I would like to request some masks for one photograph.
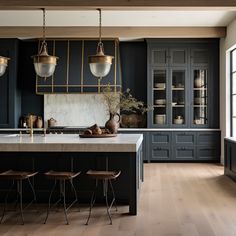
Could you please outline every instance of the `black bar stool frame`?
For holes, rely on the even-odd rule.
[[[89,215],[85,224],[86,225],[88,225],[91,215],[92,209],[95,203],[97,194],[98,185],[98,181],[101,180],[102,180],[103,188],[103,196],[105,197],[107,213],[111,226],[112,224],[112,220],[111,216],[110,211],[114,203],[114,205],[117,212],[117,210],[116,199],[114,189],[111,180],[114,179],[115,179],[120,175],[121,171],[115,172],[113,170],[113,176],[109,176],[102,178],[97,177],[99,178],[94,177],[95,179],[95,187],[91,198],[89,211]],[[108,186],[110,186],[110,189],[112,193],[112,200],[110,204],[109,205],[108,198]],[[90,170],[86,173],[89,174]],[[93,171],[96,172],[100,172],[98,171]],[[104,174],[106,172],[105,170]],[[92,170],[91,172],[93,172]]]
[[[70,178],[61,178],[53,177],[53,176],[50,178],[54,178],[54,184],[50,192],[48,204],[47,212],[44,224],[47,222],[50,211],[50,209],[54,207],[60,203],[61,201],[63,205],[63,208],[64,214],[65,216],[66,224],[69,225],[68,216],[67,217],[67,212],[78,200],[78,198],[76,190],[73,183],[73,179],[74,177]],[[66,198],[65,185],[66,181],[69,181],[73,192],[74,194],[75,199],[67,206],[66,202]],[[54,192],[56,188],[57,184],[59,184],[59,188],[60,192],[59,191],[60,196],[58,200],[55,203],[51,204],[51,199]],[[82,172],[77,172],[75,178],[77,176]],[[49,170],[48,174],[50,172]]]
[[[22,225],[24,225],[24,220],[23,211],[27,208],[34,202],[36,202],[36,194],[33,186],[29,178],[34,176],[39,172],[32,172],[30,176],[26,177],[16,177],[12,177],[9,175],[4,176],[4,174],[13,173],[15,172],[11,170],[10,170],[0,174],[0,179],[7,179],[11,180],[12,178],[12,183],[6,194],[4,204],[2,215],[0,220],[0,224],[1,224],[4,218],[5,214],[7,210],[8,199],[10,192],[12,192],[13,189],[16,183],[16,189],[17,197],[15,202],[15,209],[19,203],[19,211],[21,218]],[[22,201],[23,197],[22,190],[22,180],[26,180],[27,178],[28,182],[33,194],[33,198],[23,209],[23,205]]]

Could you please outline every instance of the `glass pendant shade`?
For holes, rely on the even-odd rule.
[[[34,62],[34,66],[36,74],[41,77],[46,78],[52,76],[55,70],[57,62],[58,57],[48,55],[47,51],[47,47],[45,42],[43,42],[42,49],[39,55],[37,55],[33,56]]]
[[[49,55],[48,53],[46,40],[45,39],[45,33],[46,29],[45,22],[45,9],[41,9],[43,10],[43,40],[38,55],[36,55],[32,56],[32,57],[34,61],[34,67],[36,74],[40,77],[46,78],[52,76],[55,70],[57,63],[58,57]]]
[[[105,55],[104,52],[103,44],[101,40],[101,9],[98,9],[99,13],[99,42],[98,42],[96,55],[92,55],[88,57],[88,61],[90,68],[91,73],[96,77],[101,78],[106,76],[109,72],[111,68],[113,56]]]
[[[4,75],[5,72],[8,65],[8,60],[11,60],[9,58],[0,56],[0,76]]]
[[[109,73],[112,63],[113,56],[104,55],[103,48],[103,47],[102,43],[99,43],[98,46],[97,50],[97,54],[95,55],[89,56],[89,64],[91,72],[95,77],[104,77]]]

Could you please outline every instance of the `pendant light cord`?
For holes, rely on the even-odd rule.
[[[46,13],[45,8],[42,8],[43,14],[43,25],[42,30],[43,36],[43,40],[40,48],[39,55],[43,55],[48,56],[47,48],[46,37]]]
[[[102,44],[101,37],[101,31],[102,24],[101,20],[102,22],[101,15],[101,9],[98,9],[99,13],[99,44]]]
[[[43,42],[45,42],[46,28],[46,15],[45,8],[41,9],[43,10]]]

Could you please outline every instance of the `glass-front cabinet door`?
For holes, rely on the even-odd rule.
[[[156,68],[152,70],[152,100],[153,108],[152,112],[153,112],[152,118],[152,122],[155,126],[159,126],[162,127],[167,125],[168,123],[168,102],[167,104],[168,99],[167,97],[168,93],[167,91],[168,85],[167,76],[167,72],[166,68]]]
[[[175,69],[171,69],[171,90],[170,95],[171,93],[171,99],[170,103],[171,107],[171,125],[174,126],[186,126],[187,124],[187,109],[186,111],[187,104],[186,97],[187,97],[186,93],[187,91],[186,86],[187,88],[186,81],[187,73],[187,69],[183,68],[177,68]]]
[[[192,71],[193,80],[192,87],[193,88],[192,92],[191,113],[192,113],[191,120],[192,126],[196,127],[200,127],[202,126],[204,127],[208,125],[208,72],[207,68],[194,68]]]

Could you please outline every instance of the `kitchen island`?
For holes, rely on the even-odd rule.
[[[137,215],[138,197],[143,177],[142,146],[143,134],[118,134],[117,137],[107,138],[81,138],[77,135],[73,134],[50,134],[45,136],[38,134],[31,137],[27,134],[22,135],[16,134],[0,134],[0,155],[1,161],[0,170],[4,171],[8,169],[27,170],[39,171],[40,174],[35,177],[34,184],[39,201],[43,202],[47,199],[50,187],[42,174],[49,170],[78,171],[82,171],[82,174],[75,183],[81,201],[88,202],[94,183],[86,177],[86,171],[90,169],[98,169],[121,170],[122,174],[118,179],[115,184],[117,199],[120,202],[129,204],[129,213],[133,215]],[[0,185],[0,190],[5,191],[4,186]]]

